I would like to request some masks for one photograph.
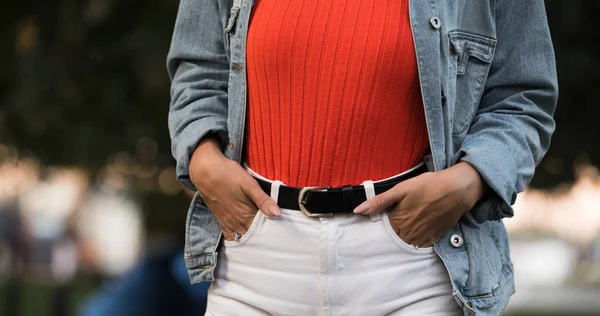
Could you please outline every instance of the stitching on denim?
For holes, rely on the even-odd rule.
[[[197,197],[199,196],[199,193],[196,193],[196,195],[193,199],[190,208],[188,216],[189,216],[189,219],[187,224],[185,240],[187,248],[187,254],[185,254],[189,257],[193,256],[190,238],[191,240],[191,229],[195,224],[195,218],[194,214],[196,213],[199,206],[199,201]]]

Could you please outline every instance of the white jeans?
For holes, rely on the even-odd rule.
[[[331,218],[309,218],[295,210],[281,209],[281,216],[270,218],[259,211],[248,231],[239,241],[224,241],[219,250],[215,278],[208,291],[208,302],[206,315],[368,315],[462,315],[461,311],[453,296],[448,274],[441,260],[432,248],[415,248],[402,241],[393,230],[385,210],[379,217],[349,214],[337,215]],[[374,195],[371,181],[365,181],[368,198]],[[277,200],[279,180],[273,187],[271,196]],[[254,175],[259,176],[251,170],[247,170]]]

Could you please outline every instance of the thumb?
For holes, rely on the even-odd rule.
[[[274,200],[264,192],[260,186],[255,181],[245,190],[247,195],[262,212],[269,216],[276,216],[280,215],[280,211],[278,206]]]
[[[353,212],[359,214],[370,215],[374,214],[379,213],[390,206],[398,202],[404,198],[404,190],[398,184],[391,189],[387,191],[368,199],[355,208]]]

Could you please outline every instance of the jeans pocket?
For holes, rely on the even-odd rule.
[[[381,223],[385,226],[384,228],[388,234],[391,240],[396,244],[403,250],[413,254],[425,255],[426,254],[434,254],[435,252],[433,246],[429,247],[417,248],[408,244],[397,234],[392,226],[389,216],[388,210],[384,210],[382,213],[382,218]]]
[[[259,229],[264,224],[265,215],[262,211],[258,210],[250,226],[247,231],[243,234],[241,238],[236,241],[234,240],[227,240],[223,238],[223,242],[226,247],[239,247],[247,243],[251,239],[252,235],[256,234]]]

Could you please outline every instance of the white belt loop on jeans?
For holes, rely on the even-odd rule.
[[[270,196],[275,202],[276,203],[278,202],[279,190],[280,186],[285,185],[282,181],[278,180],[270,180],[264,177],[257,173],[249,167],[248,166],[245,162],[242,162],[242,164],[243,168],[247,170],[251,175],[262,180],[263,180],[267,181],[272,183],[271,184]]]
[[[375,196],[375,194],[374,185],[372,180],[367,180],[362,183],[363,187],[364,186],[366,197],[366,199],[369,199]],[[373,222],[377,221],[381,219],[381,217],[380,213],[376,213],[371,215],[371,219]]]
[[[270,197],[277,203],[278,201],[279,189],[281,185],[284,185],[284,183],[279,180],[274,180],[271,184]]]

